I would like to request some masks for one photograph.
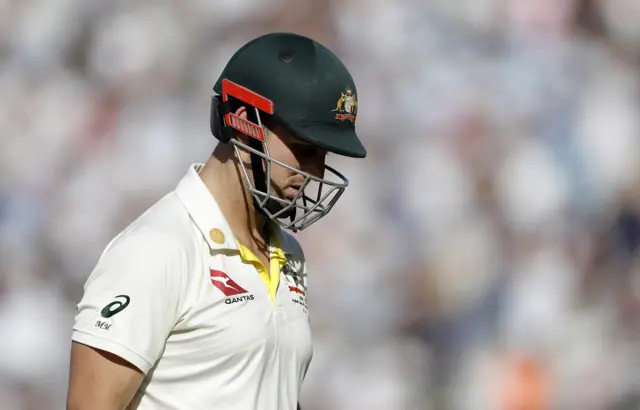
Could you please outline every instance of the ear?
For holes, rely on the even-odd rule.
[[[243,119],[247,119],[247,110],[245,106],[240,106],[234,113]]]
[[[245,120],[246,120],[248,116],[247,114],[247,110],[245,106],[241,106],[235,111],[235,115],[236,115]],[[245,134],[240,132],[236,132],[236,138],[240,141],[245,144],[249,143],[249,137]]]

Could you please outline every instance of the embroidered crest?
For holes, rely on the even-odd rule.
[[[337,113],[335,118],[342,121],[347,120],[351,121],[354,124],[356,120],[358,103],[356,95],[349,87],[341,95],[337,103],[336,107],[333,111]]]

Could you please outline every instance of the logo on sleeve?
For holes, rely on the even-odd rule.
[[[130,301],[130,297],[126,295],[119,295],[115,297],[116,300],[110,303],[103,308],[101,312],[101,316],[105,318],[109,318],[117,314],[125,309],[129,305]]]

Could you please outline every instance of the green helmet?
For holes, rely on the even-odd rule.
[[[257,38],[244,45],[230,59],[214,87],[211,115],[211,131],[222,143],[233,143],[237,153],[238,148],[248,150],[251,154],[255,185],[242,165],[245,177],[254,196],[254,202],[259,209],[286,229],[297,231],[304,229],[328,213],[348,184],[348,179],[330,167],[325,168],[334,178],[317,178],[272,159],[264,139],[263,121],[267,118],[281,126],[292,135],[329,152],[349,157],[362,158],[366,156],[366,152],[355,131],[358,103],[356,86],[347,68],[329,49],[309,38],[291,33],[272,33]],[[305,184],[301,187],[297,198],[291,201],[272,195],[270,188],[270,166],[272,162],[290,169],[305,176]],[[248,107],[249,121],[236,117],[233,112],[239,103]],[[238,130],[251,137],[249,146],[234,138]],[[314,194],[309,194],[312,185],[317,185]],[[263,167],[263,159],[267,159],[267,168]]]

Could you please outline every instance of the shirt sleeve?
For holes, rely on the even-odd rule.
[[[116,238],[103,254],[85,285],[83,297],[77,307],[72,337],[74,341],[115,354],[134,365],[146,374],[160,357],[167,338],[178,319],[180,295],[187,269],[187,253],[179,241],[166,235],[139,231]]]

